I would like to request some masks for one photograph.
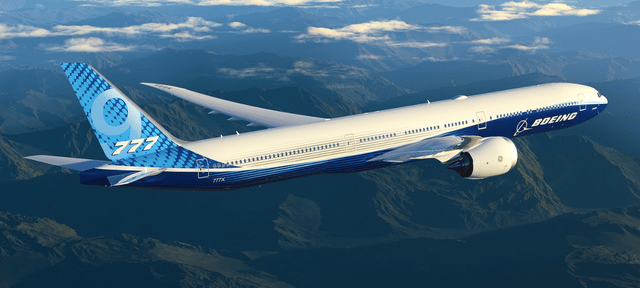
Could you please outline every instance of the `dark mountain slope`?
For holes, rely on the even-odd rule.
[[[201,287],[205,286],[226,287],[291,287],[289,285],[264,272],[252,268],[245,263],[249,258],[243,254],[209,249],[176,242],[165,243],[154,239],[142,238],[129,235],[120,235],[113,237],[84,238],[77,235],[73,229],[49,219],[29,217],[0,212],[0,274],[0,287],[170,287]]]
[[[300,287],[350,287],[354,286],[383,287],[395,286],[404,287],[426,286],[490,287],[635,287],[640,284],[640,269],[637,265],[637,260],[640,255],[640,207],[624,209],[605,210],[584,214],[567,214],[539,223],[498,230],[453,240],[440,240],[420,238],[385,244],[343,249],[312,249],[301,251],[282,252],[256,260],[254,266],[265,270],[283,280]]]

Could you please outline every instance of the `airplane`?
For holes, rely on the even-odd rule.
[[[326,119],[254,107],[163,84],[141,83],[219,113],[250,122],[248,126],[263,126],[267,129],[190,142],[174,137],[91,66],[84,63],[61,63],[62,67],[91,125],[108,161],[41,155],[30,156],[25,158],[78,171],[81,183],[90,185],[187,190],[228,190],[321,173],[343,173],[367,170],[427,159],[436,159],[466,179],[480,179],[505,174],[516,165],[518,156],[516,147],[510,138],[555,130],[573,126],[599,115],[608,104],[608,99],[589,86],[567,83],[552,83],[469,96],[460,95],[451,99],[361,114]]]

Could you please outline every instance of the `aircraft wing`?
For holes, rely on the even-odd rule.
[[[427,159],[436,159],[443,163],[451,160],[461,151],[472,147],[479,143],[482,138],[477,136],[465,136],[461,137],[457,136],[445,136],[426,139],[421,141],[403,146],[371,159],[368,161],[379,161],[400,163],[412,160]]]
[[[227,120],[244,120],[250,122],[249,126],[254,126],[258,125],[271,128],[276,127],[293,125],[306,124],[326,120],[323,118],[315,117],[290,113],[266,109],[228,101],[192,91],[182,88],[166,85],[150,83],[141,83],[141,84],[161,90],[179,98],[210,109],[215,113],[221,113],[232,117]]]

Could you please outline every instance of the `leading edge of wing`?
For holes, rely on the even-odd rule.
[[[315,117],[290,113],[266,109],[228,101],[174,86],[151,83],[141,83],[141,84],[161,90],[179,98],[210,109],[216,112],[232,116],[232,118],[245,120],[254,124],[271,128],[276,127],[305,124],[317,122],[326,120],[323,118]]]

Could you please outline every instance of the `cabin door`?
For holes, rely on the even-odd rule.
[[[353,134],[348,134],[346,135],[345,136],[345,146],[346,152],[347,154],[351,154],[355,152],[356,150],[356,146],[355,139]]]
[[[579,111],[585,111],[586,109],[586,104],[584,102],[584,94],[578,94],[577,97],[578,95],[579,105]]]
[[[197,159],[196,162],[197,171],[198,175],[198,179],[208,178],[209,176],[209,164],[208,159]]]
[[[481,130],[486,129],[487,126],[486,121],[485,112],[483,111],[481,111],[476,113],[477,118],[476,118],[478,125],[478,130]]]

